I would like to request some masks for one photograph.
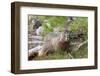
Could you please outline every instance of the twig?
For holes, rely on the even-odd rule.
[[[79,44],[77,50],[76,48],[76,52],[79,48],[80,50],[80,47],[89,42],[88,41],[88,40],[85,41]]]

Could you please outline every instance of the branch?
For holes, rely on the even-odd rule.
[[[79,44],[77,50],[81,48],[80,47],[89,42],[88,41],[88,40],[85,41]]]
[[[29,56],[30,58],[33,54],[34,56],[34,53],[39,53],[37,52],[41,50],[40,49],[43,47],[39,45],[39,46],[33,48],[29,50]]]

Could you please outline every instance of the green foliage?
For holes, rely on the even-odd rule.
[[[42,22],[43,31],[42,35],[45,35],[50,32],[53,32],[54,27],[61,26],[63,26],[65,22],[67,17],[61,16],[38,16],[43,23]],[[46,21],[46,22],[45,23],[45,21]]]
[[[88,31],[88,20],[87,19],[89,18],[85,17],[76,17],[76,18],[71,24],[71,31],[75,32],[76,31],[80,29],[84,32],[87,33]]]
[[[69,57],[68,57],[66,52],[60,53],[62,52],[54,52],[56,53],[49,54],[46,56],[38,57],[34,59],[37,60],[45,60],[58,59],[69,59]]]
[[[44,35],[50,32],[52,32],[54,27],[62,26],[61,27],[63,28],[61,28],[62,30],[65,25],[68,26],[66,25],[67,21],[67,17],[63,16],[38,16],[42,22],[43,32],[42,34]],[[87,19],[89,18],[85,17],[75,17],[76,19],[72,22],[70,26],[72,26],[70,28],[72,29],[69,29],[73,32],[78,31],[80,29],[85,33],[89,32],[88,31],[88,21],[87,23],[88,20]],[[47,23],[46,22],[44,21],[47,21]],[[49,24],[49,26],[47,25],[48,24]]]
[[[86,43],[85,45],[80,48],[80,49],[76,51],[72,51],[71,55],[75,58],[87,58],[88,56],[88,50],[87,52],[88,48],[87,46],[88,46]]]

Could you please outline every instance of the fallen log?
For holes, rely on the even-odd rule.
[[[42,45],[41,47],[40,45],[36,47],[29,50],[28,55],[28,59],[31,60],[38,55],[38,53],[42,47]]]

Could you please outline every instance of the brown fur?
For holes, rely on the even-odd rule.
[[[70,46],[68,40],[66,38],[68,37],[66,37],[64,32],[61,32],[59,35],[54,37],[53,35],[49,35],[49,33],[47,37],[45,37],[44,41],[46,42],[44,43],[42,48],[40,52],[39,50],[39,56],[41,56],[45,55],[49,52],[54,52],[58,50],[56,49],[60,49],[65,51],[65,50],[69,51],[68,50]]]

